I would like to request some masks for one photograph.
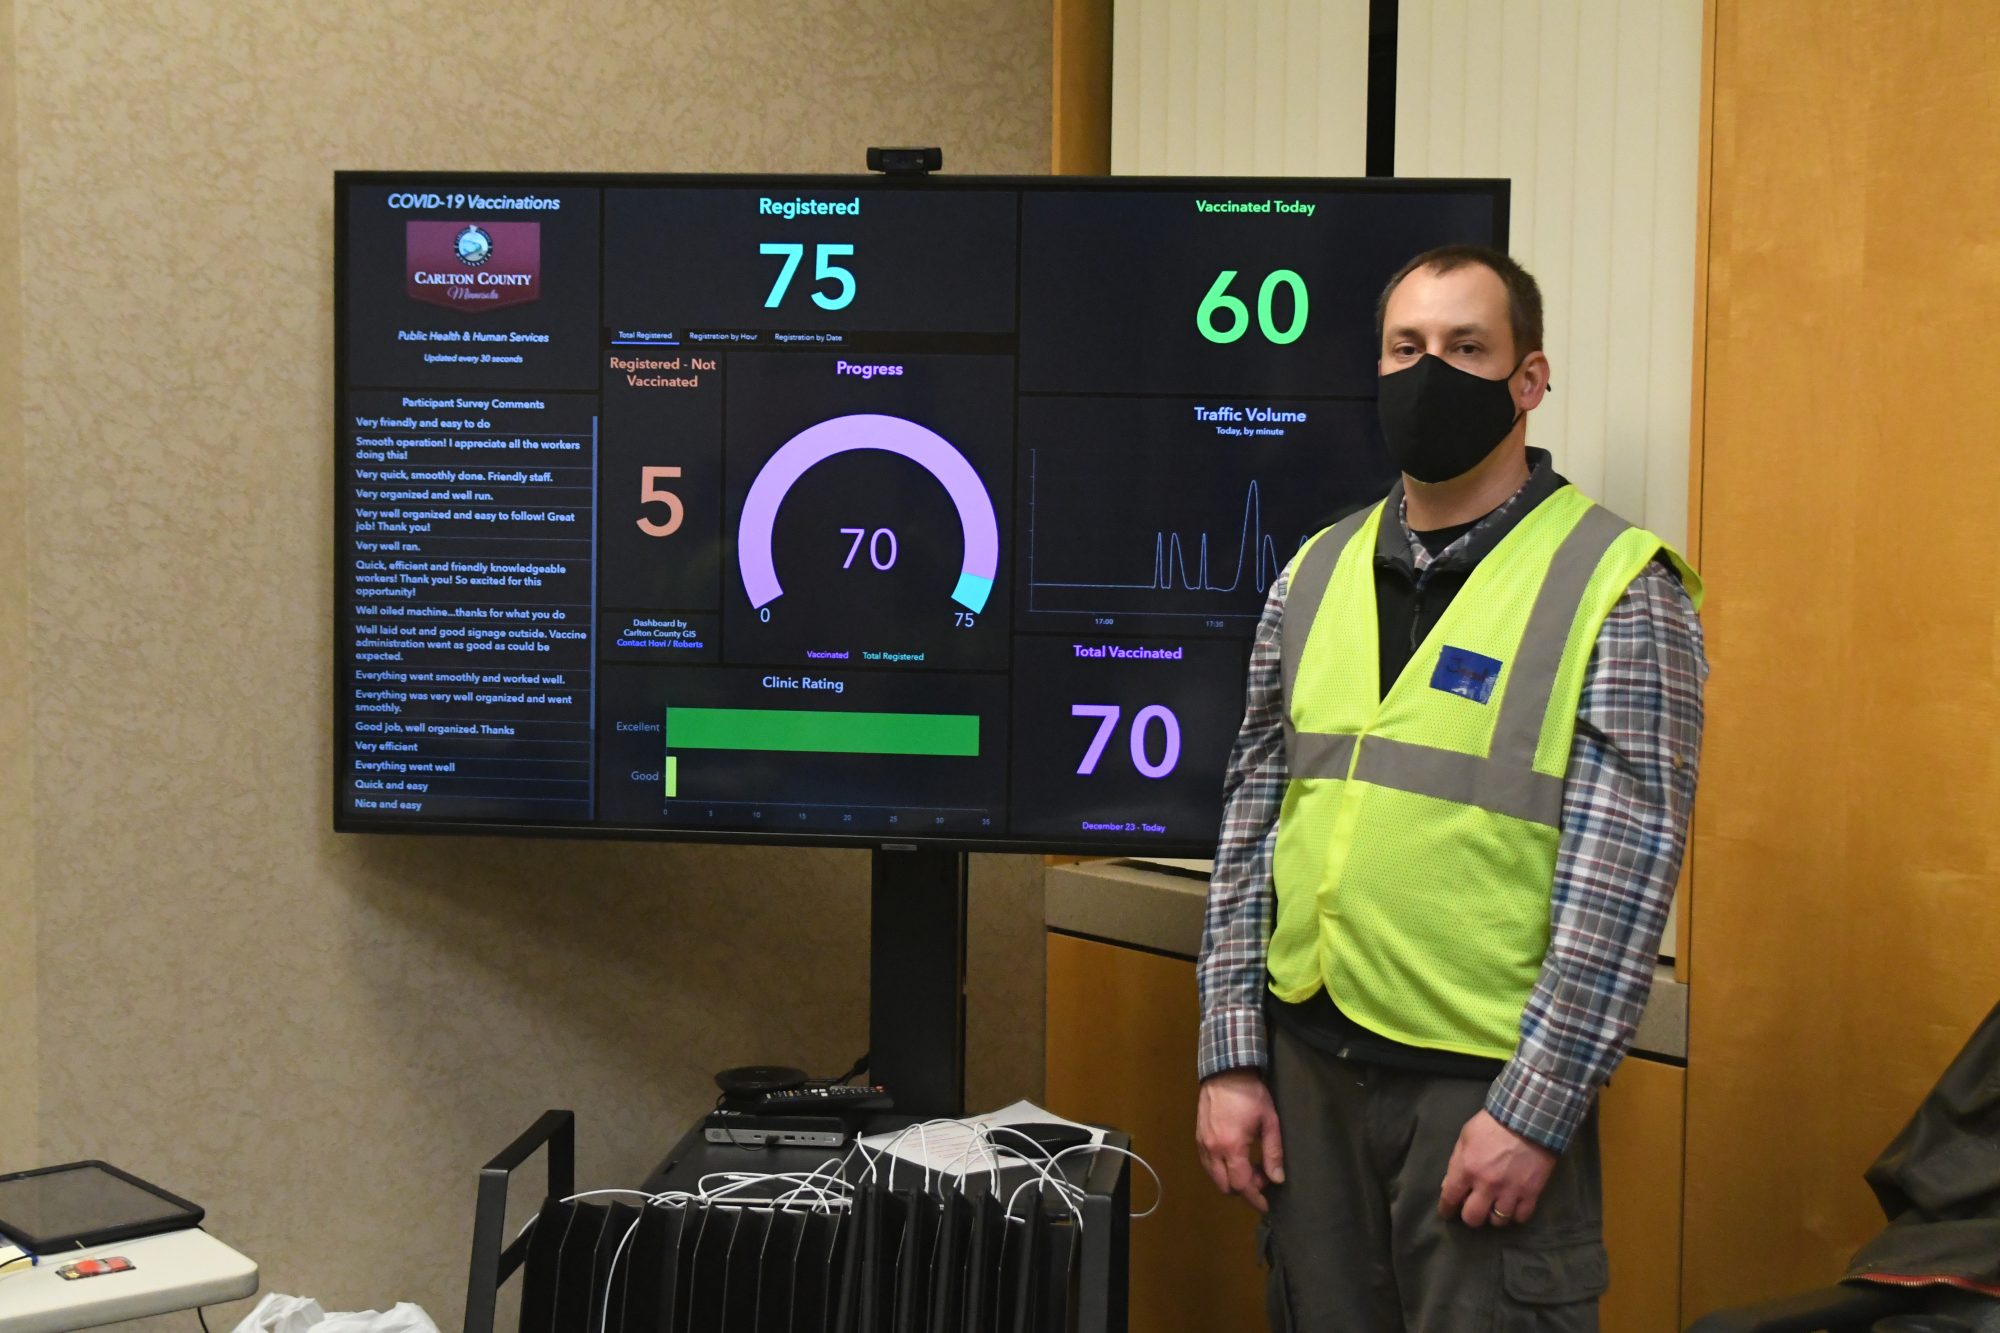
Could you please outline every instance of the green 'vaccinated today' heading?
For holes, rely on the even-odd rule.
[[[1198,211],[1204,213],[1223,213],[1292,214],[1308,217],[1313,215],[1317,207],[1315,203],[1297,200],[1269,199],[1260,201],[1216,200],[1197,198],[1195,204]]]

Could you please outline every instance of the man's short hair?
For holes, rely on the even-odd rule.
[[[1510,256],[1493,248],[1470,244],[1456,244],[1431,249],[1410,260],[1388,282],[1378,299],[1375,315],[1376,341],[1379,350],[1385,330],[1386,307],[1393,291],[1412,273],[1424,268],[1440,275],[1474,264],[1485,266],[1501,278],[1507,292],[1510,325],[1517,358],[1544,348],[1543,303],[1537,280]]]

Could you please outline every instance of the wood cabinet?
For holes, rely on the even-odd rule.
[[[1165,1202],[1154,1216],[1132,1223],[1131,1328],[1140,1331],[1187,1329],[1252,1330],[1262,1328],[1262,1275],[1255,1260],[1255,1215],[1244,1203],[1219,1195],[1201,1169],[1194,1148],[1198,1008],[1191,959],[1051,931],[1047,937],[1046,1102],[1058,1114],[1123,1128],[1165,1181]],[[1606,1193],[1606,1232],[1614,1282],[1603,1306],[1602,1327],[1622,1333],[1672,1333],[1680,1327],[1678,1306],[1684,1070],[1636,1057],[1625,1064],[1604,1095],[1600,1117]],[[1150,1183],[1135,1171],[1134,1207],[1146,1207]]]
[[[1198,1013],[1192,961],[1052,932],[1047,936],[1046,1101],[1050,1110],[1075,1119],[1113,1125],[1132,1134],[1133,1148],[1159,1172],[1166,1190],[1158,1213],[1132,1222],[1130,1328],[1136,1333],[1184,1329],[1245,1330],[1262,1328],[1263,1281],[1255,1250],[1256,1215],[1244,1202],[1220,1195],[1200,1167],[1194,1145]],[[1134,1208],[1146,1208],[1151,1181],[1134,1169]]]

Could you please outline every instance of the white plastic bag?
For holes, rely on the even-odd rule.
[[[327,1314],[315,1299],[270,1293],[236,1327],[233,1333],[439,1333],[437,1326],[422,1308],[412,1303],[398,1303],[384,1314],[372,1310]]]
[[[326,1316],[325,1320],[313,1327],[313,1333],[440,1333],[438,1327],[421,1307],[409,1302],[401,1302],[382,1314],[372,1310],[350,1313],[336,1313]]]
[[[266,1295],[236,1327],[233,1333],[303,1333],[325,1320],[326,1314],[320,1305],[311,1298],[289,1296],[274,1292]]]

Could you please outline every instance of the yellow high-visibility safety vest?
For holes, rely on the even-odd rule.
[[[1299,1003],[1325,987],[1342,1010],[1369,1028],[1409,1045],[1506,1060],[1518,1044],[1520,1018],[1547,952],[1564,780],[1586,668],[1598,632],[1628,585],[1663,551],[1673,560],[1698,608],[1701,581],[1665,543],[1564,486],[1537,505],[1481,561],[1385,695],[1380,686],[1374,552],[1387,501],[1320,532],[1293,561],[1281,645],[1289,781],[1282,807],[1273,870],[1278,912],[1267,958],[1272,990],[1281,1000]]]

